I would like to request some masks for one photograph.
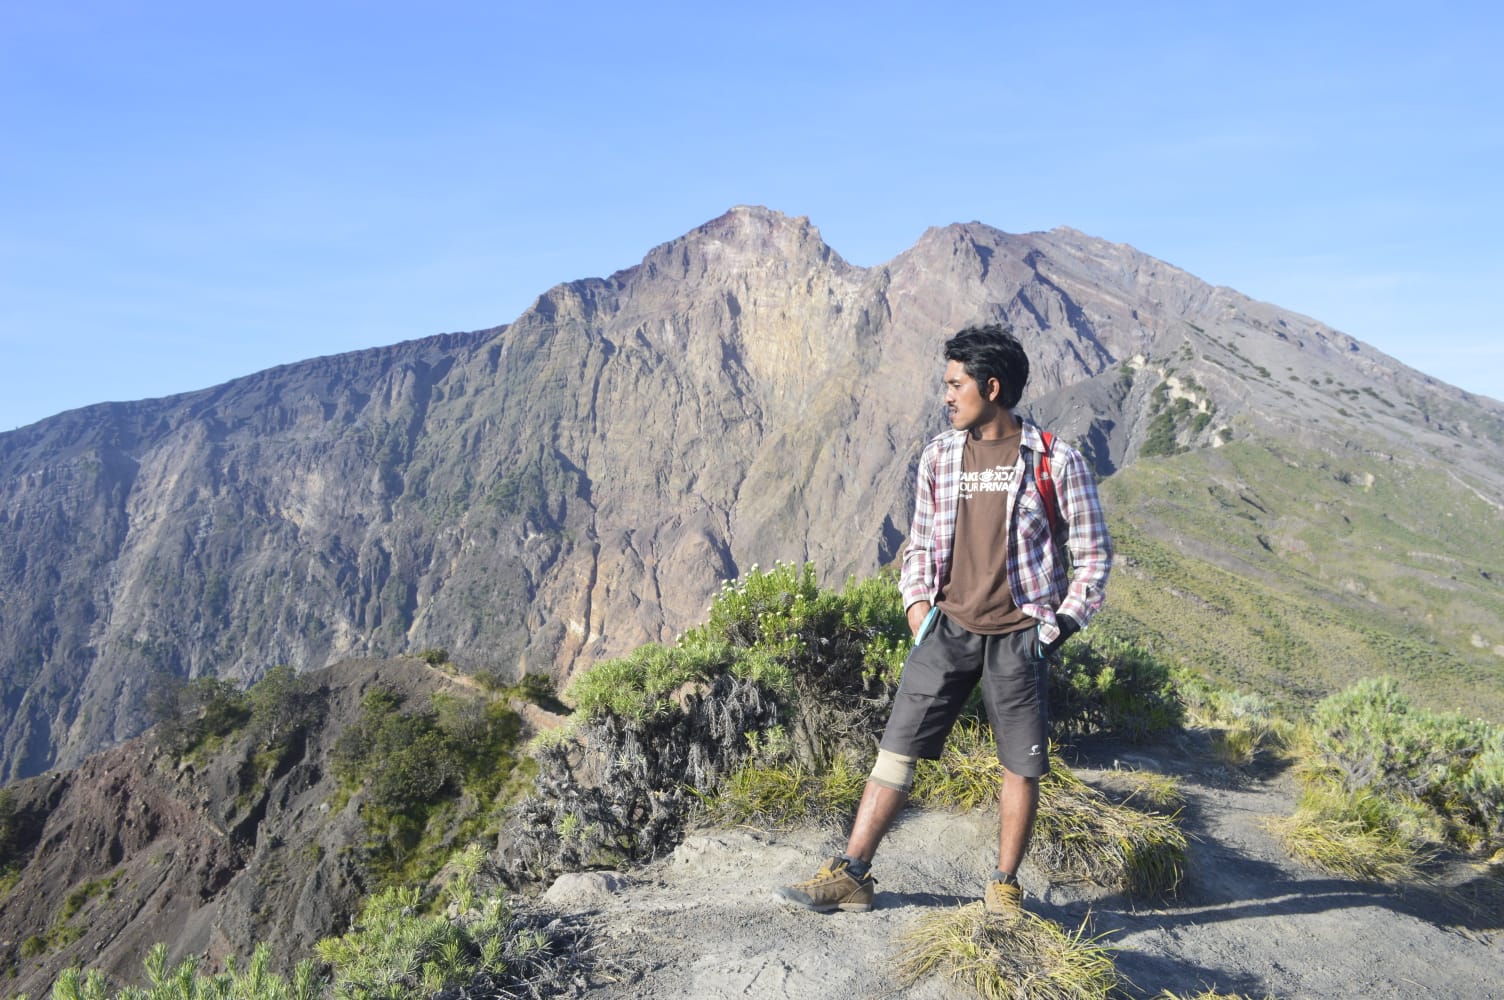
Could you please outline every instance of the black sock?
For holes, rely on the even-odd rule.
[[[1015,874],[1002,872],[999,868],[993,872],[992,880],[1000,882],[1006,885],[1019,884]]]
[[[852,857],[843,853],[840,857],[847,862],[847,871],[855,878],[859,880],[866,877],[870,871],[871,864]]]

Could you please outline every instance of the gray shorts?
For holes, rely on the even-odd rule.
[[[1036,778],[1048,773],[1047,661],[1037,656],[1036,631],[1032,628],[1004,635],[977,635],[966,630],[941,613],[929,634],[907,657],[891,714],[880,747],[894,753],[936,760],[971,691],[981,682],[983,704],[995,739],[999,761],[1010,773]]]

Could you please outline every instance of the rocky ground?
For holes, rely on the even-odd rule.
[[[1112,950],[1127,995],[1148,998],[1166,989],[1187,996],[1209,989],[1255,997],[1504,998],[1504,878],[1484,867],[1455,862],[1439,887],[1384,888],[1331,878],[1288,859],[1264,827],[1264,818],[1290,814],[1296,797],[1293,779],[1272,769],[1253,776],[1237,774],[1178,747],[1116,754],[1110,748],[1074,765],[1088,781],[1110,780],[1113,765],[1164,770],[1180,776],[1186,800],[1183,826],[1191,838],[1185,882],[1175,899],[1148,904],[1089,886],[1052,884],[1032,865],[1022,872],[1029,908],[1072,929],[1083,925]],[[972,904],[994,861],[995,816],[986,810],[964,815],[910,809],[878,857],[879,905],[870,913],[813,914],[784,905],[772,893],[777,886],[808,877],[841,844],[838,830],[775,832],[747,829],[697,831],[669,857],[634,873],[566,875],[547,893],[545,904],[591,926],[596,977],[592,997],[708,998],[951,997],[966,994],[938,977],[905,986],[894,963],[904,933],[939,908]]]

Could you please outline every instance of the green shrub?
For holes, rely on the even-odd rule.
[[[1177,432],[1176,413],[1172,408],[1160,411],[1150,422],[1145,439],[1140,448],[1140,457],[1172,456],[1187,450],[1178,443],[1176,436]]]
[[[318,684],[307,675],[298,675],[289,665],[277,665],[246,691],[245,699],[249,725],[259,744],[266,747],[287,745],[297,739],[321,717],[325,704],[323,693]]]
[[[290,745],[321,717],[324,705],[324,692],[309,676],[299,675],[288,665],[277,665],[244,692],[229,681],[207,676],[184,682],[176,678],[163,678],[149,701],[160,746],[179,757],[209,752],[222,740],[248,727],[254,737],[263,747]]]
[[[418,889],[393,887],[368,898],[352,931],[340,937],[319,942],[318,955],[334,969],[335,996],[355,1000],[402,1000],[420,991],[428,995],[450,985],[468,981],[477,971],[498,972],[502,969],[501,950],[505,943],[507,913],[500,898],[489,899],[462,923],[416,912],[420,897]]]
[[[366,788],[374,805],[399,811],[451,797],[458,786],[494,793],[515,763],[510,756],[521,734],[521,721],[505,704],[439,694],[433,695],[430,711],[404,712],[401,700],[390,690],[376,688],[363,699],[361,716],[337,740],[332,759],[336,776]]]
[[[360,717],[339,737],[331,760],[337,777],[364,785],[374,805],[397,813],[436,801],[447,794],[463,773],[460,756],[438,727],[436,713],[403,713],[399,697],[387,689],[374,689],[364,698]]]
[[[1504,801],[1504,729],[1453,715],[1438,714],[1414,707],[1390,678],[1367,679],[1321,701],[1312,713],[1303,770],[1308,782],[1331,781],[1348,793],[1367,792],[1389,800],[1421,802],[1442,824],[1441,837],[1447,842],[1467,849],[1504,846],[1500,808]]]
[[[889,573],[862,581],[849,580],[841,591],[818,589],[812,565],[781,564],[765,574],[754,569],[741,584],[727,586],[713,604],[711,618],[702,631],[707,637],[732,642],[749,664],[767,663],[761,667],[744,666],[733,671],[770,689],[785,712],[793,757],[816,771],[823,770],[845,754],[870,753],[874,737],[884,723],[911,639],[894,575]],[[778,685],[759,680],[760,676],[787,680]]]
[[[624,657],[598,663],[580,675],[565,693],[584,718],[599,718],[608,714],[635,723],[641,723],[654,715],[678,710],[670,696],[687,686],[704,682],[730,667],[733,655],[729,644],[681,643],[674,646],[646,644]]]
[[[1504,730],[1496,728],[1484,749],[1473,761],[1471,766],[1458,780],[1455,793],[1462,811],[1470,818],[1471,825],[1479,831],[1489,846],[1504,848]]]
[[[148,985],[145,989],[134,987],[116,989],[99,970],[84,971],[76,967],[63,970],[53,988],[52,1000],[216,1000],[314,1000],[321,995],[322,984],[315,971],[313,962],[305,960],[297,965],[290,980],[270,971],[270,948],[264,944],[258,945],[251,960],[242,971],[233,955],[227,959],[227,972],[207,975],[199,972],[197,958],[190,957],[175,968],[168,967],[168,947],[160,943],[152,947],[143,961]]]
[[[332,770],[347,787],[365,789],[361,817],[372,836],[367,845],[366,862],[378,885],[431,875],[455,836],[464,831],[476,836],[489,816],[494,831],[508,794],[516,794],[517,746],[522,730],[521,721],[503,701],[475,700],[439,694],[433,697],[428,711],[405,711],[401,697],[387,688],[374,688],[363,700],[360,716],[340,736],[331,755]]]
[[[1106,635],[1074,638],[1063,646],[1060,665],[1051,671],[1049,701],[1053,736],[1063,740],[1082,735],[1106,733],[1142,741],[1180,726],[1185,712],[1176,691],[1169,666],[1142,648],[1124,640]]]
[[[5,873],[14,864],[20,862],[22,851],[22,837],[13,796],[9,789],[0,789],[0,874]]]
[[[245,696],[233,683],[210,676],[204,676],[185,683],[176,678],[165,679],[150,701],[159,741],[166,750],[180,757],[206,750],[212,743],[233,733],[251,717]]]
[[[566,707],[559,701],[557,692],[553,679],[546,675],[535,673],[525,673],[510,689],[510,693],[527,701],[544,707],[556,712],[567,711]]]
[[[332,968],[334,995],[342,1000],[399,1000],[469,985],[477,976],[486,975],[496,987],[525,981],[550,950],[548,934],[515,922],[513,912],[501,895],[480,893],[474,881],[483,856],[478,847],[457,855],[431,909],[423,906],[423,896],[416,887],[391,887],[367,899],[350,933],[321,940],[317,946],[319,958]]]
[[[857,582],[850,580],[841,592],[820,589],[812,565],[779,564],[766,573],[755,566],[742,581],[725,583],[712,602],[707,623],[682,635],[672,646],[648,644],[619,659],[597,663],[577,679],[567,693],[582,716],[596,719],[609,715],[637,725],[658,714],[683,712],[682,698],[724,674],[756,685],[793,715],[795,708],[808,712],[833,695],[846,695],[859,707],[886,705],[908,649],[908,629],[892,574]],[[865,711],[854,726],[833,725],[792,748],[808,760],[820,760],[849,743],[853,728],[866,736],[882,718]]]
[[[712,603],[708,622],[683,637],[690,641],[725,642],[740,650],[752,650],[782,667],[762,684],[783,696],[798,696],[799,690],[779,689],[778,681],[792,681],[796,687],[859,691],[872,685],[895,684],[907,650],[909,634],[900,596],[891,572],[861,581],[849,580],[842,591],[821,589],[817,586],[813,564],[777,564],[772,571],[762,572],[755,565],[741,581],[725,584]],[[752,667],[742,666],[738,675],[757,679]]]

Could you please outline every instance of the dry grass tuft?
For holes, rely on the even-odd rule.
[[[1176,815],[1157,815],[1112,802],[1056,760],[1050,773],[1040,781],[1040,807],[1030,856],[1052,875],[1086,880],[1139,896],[1154,897],[1173,893],[1181,881],[1187,840],[1176,824]],[[987,726],[972,720],[962,720],[956,727],[939,762],[920,761],[914,792],[915,799],[927,806],[967,810],[996,802],[1003,773]],[[1159,793],[1169,795],[1169,790],[1161,785]]]
[[[1237,768],[1247,767],[1253,763],[1260,745],[1261,736],[1259,732],[1251,728],[1239,726],[1223,729],[1209,730],[1211,751],[1217,760],[1228,767]]]
[[[1332,874],[1354,880],[1398,884],[1428,883],[1434,880],[1424,869],[1434,860],[1436,852],[1404,834],[1403,823],[1394,818],[1392,805],[1379,797],[1362,793],[1348,793],[1324,784],[1314,784],[1305,790],[1293,816],[1269,818],[1265,825],[1291,856]]]
[[[1179,779],[1173,776],[1151,771],[1120,768],[1104,773],[1103,781],[1112,793],[1121,796],[1120,804],[1133,806],[1144,811],[1169,815],[1177,814],[1184,807],[1185,797]]]
[[[1268,701],[1258,695],[1216,689],[1201,678],[1182,677],[1178,688],[1186,704],[1186,721],[1190,726],[1207,730],[1213,755],[1226,766],[1237,769],[1249,766],[1262,755],[1287,750],[1294,737],[1295,727],[1278,713]]]
[[[1107,1000],[1121,984],[1110,951],[1085,933],[1085,925],[1073,931],[1026,911],[1014,922],[987,916],[981,903],[974,903],[930,916],[905,936],[899,973],[910,986],[929,974],[940,974],[953,984],[968,988],[985,1000]]]
[[[1186,837],[1176,824],[1176,816],[1156,815],[1113,803],[1066,768],[1055,768],[1041,783],[1041,802],[1031,854],[1050,874],[1083,879],[1141,897],[1173,895],[1182,880],[1187,844]]]
[[[707,820],[728,825],[751,824],[764,828],[789,829],[804,823],[830,822],[853,811],[859,801],[867,775],[867,770],[843,756],[837,756],[824,771],[814,771],[795,761],[772,765],[749,763],[732,774],[716,792],[701,797],[700,805]]]
[[[956,724],[938,761],[922,760],[917,764],[913,794],[914,799],[928,806],[966,812],[984,806],[996,806],[1004,771],[996,756],[996,747],[990,730],[986,724],[974,719],[963,718]]]

